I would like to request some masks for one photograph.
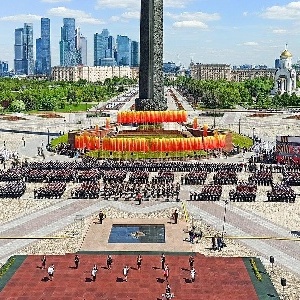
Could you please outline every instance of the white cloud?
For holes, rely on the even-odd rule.
[[[249,41],[251,42],[246,42],[242,44],[245,46],[256,46],[259,44],[257,42]]]
[[[246,10],[244,13],[243,11],[243,16],[248,16],[248,12]]]
[[[166,12],[165,15],[166,16],[176,20],[185,21],[208,21],[215,21],[220,19],[220,15],[217,13],[210,14],[201,12],[197,12],[193,13],[189,12],[184,12],[180,14],[174,14]]]
[[[300,16],[300,1],[294,1],[296,2],[291,2],[286,5],[280,6],[277,5],[266,8],[265,12],[264,12],[260,15],[265,18],[272,19],[298,19]]]
[[[18,15],[2,17],[1,16],[0,21],[11,22],[20,22],[21,19],[23,23],[28,23],[38,21],[43,17],[41,16],[29,14],[20,14]]]
[[[285,29],[276,29],[272,30],[273,33],[278,34],[283,34],[287,33],[287,30]]]
[[[128,12],[124,12],[121,16],[122,18],[127,19],[139,19],[140,17],[140,11],[126,11]]]
[[[65,7],[57,7],[55,8],[51,8],[48,12],[49,15],[66,18],[75,18],[78,23],[100,24],[103,24],[104,22],[102,20],[94,18],[89,14],[88,14],[83,11],[79,10],[75,10],[69,9]]]
[[[71,0],[41,0],[41,2],[48,3],[54,3],[67,2],[71,2]]]
[[[130,9],[130,8],[138,6],[140,9],[140,0],[98,0],[96,6],[97,9],[106,8],[121,8]],[[164,0],[164,7],[177,7],[181,8],[186,6],[191,0]]]
[[[208,27],[209,26],[200,21],[192,20],[188,21],[180,21],[173,23],[173,27],[180,28],[194,28],[207,29]]]
[[[200,12],[190,13],[192,12],[184,12],[180,14],[175,14],[167,12],[165,16],[175,20],[177,21],[173,23],[173,27],[178,28],[189,28],[208,29],[208,24],[207,26],[206,22],[219,20],[220,18],[219,14],[215,13],[211,14]]]

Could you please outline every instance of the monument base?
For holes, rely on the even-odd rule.
[[[165,99],[158,101],[153,100],[155,99],[146,99],[136,98],[135,101],[135,110],[138,111],[163,111],[167,110],[167,100]]]

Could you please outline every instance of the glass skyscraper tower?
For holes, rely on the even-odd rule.
[[[23,28],[19,28],[15,29],[15,39],[14,52],[15,56],[14,61],[14,68],[16,74],[21,74],[30,75],[34,74],[34,68],[33,45],[33,25],[30,23],[25,23]]]
[[[41,18],[41,38],[37,39],[36,42],[36,74],[42,74],[49,75],[51,72],[51,60],[50,39],[50,19],[46,18]]]
[[[94,34],[94,66],[101,66],[101,59],[102,59],[106,58],[107,53],[109,44],[109,32],[107,29],[103,29],[100,35],[99,33]]]
[[[117,38],[117,62],[119,66],[131,66],[131,40],[127,37],[129,36],[124,36],[118,35]]]
[[[138,67],[139,65],[139,43],[136,41],[132,41],[131,44],[131,66],[134,67]]]
[[[75,19],[73,18],[64,18],[63,21],[63,26],[61,29],[60,51],[60,65],[63,66],[73,66],[77,65],[77,51],[75,45]]]

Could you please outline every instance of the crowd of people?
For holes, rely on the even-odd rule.
[[[230,201],[237,202],[254,202],[256,199],[257,186],[255,184],[247,182],[239,182],[237,186],[236,185],[236,190],[231,190],[230,189],[229,196]]]
[[[124,199],[125,201],[132,200],[139,200],[136,198],[140,197],[144,200],[148,200],[152,199],[156,200],[163,199],[167,200],[174,199],[178,200],[180,189],[180,185],[177,181],[177,183],[162,182],[158,183],[150,182],[152,183],[132,183],[128,181],[120,182],[112,182],[108,183],[104,183],[102,195],[105,199],[109,199],[114,198],[114,200]]]
[[[34,199],[45,199],[43,198],[52,199],[57,199],[61,198],[66,189],[66,183],[64,182],[57,182],[53,183],[49,183],[42,187],[35,189],[34,190]]]
[[[190,192],[190,201],[219,201],[221,197],[222,193],[222,185],[211,184],[209,185],[204,185],[200,193],[195,191],[196,192]]]
[[[272,186],[272,190],[268,192],[267,191],[267,195],[268,201],[273,202],[285,202],[294,203],[296,198],[296,194],[292,188],[284,184],[280,183],[281,184],[276,184]]]
[[[284,172],[283,175],[283,181],[286,185],[291,186],[300,186],[300,172]]]
[[[234,171],[226,170],[222,170],[213,175],[213,180],[215,185],[228,185],[237,184],[238,180],[237,173]]]
[[[77,199],[95,199],[99,198],[101,190],[100,189],[100,185],[96,182],[92,182],[88,181],[90,182],[83,182],[80,186],[75,188],[76,189],[71,190],[71,197]]]
[[[204,171],[200,172],[190,172],[187,174],[181,176],[181,184],[184,185],[204,185],[205,182],[207,178],[208,172]]]
[[[271,172],[263,171],[256,171],[256,172],[250,175],[248,179],[248,181],[252,184],[259,185],[268,186],[273,184],[273,177]]]
[[[4,184],[6,185],[0,186],[0,198],[20,198],[25,193],[26,189],[26,185],[24,181],[11,181]]]

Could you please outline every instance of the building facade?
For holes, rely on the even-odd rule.
[[[276,69],[272,68],[258,69],[253,68],[255,69],[239,69],[231,70],[231,74],[230,79],[231,81],[240,82],[244,81],[248,79],[252,79],[261,77],[274,78]]]
[[[75,46],[75,19],[73,18],[64,18],[63,21],[63,26],[61,29],[60,51],[60,66],[73,66],[77,65],[77,54]]]
[[[132,41],[131,44],[131,66],[134,67],[138,67],[139,65],[139,43],[136,41]]]
[[[103,29],[101,33],[95,33],[94,36],[94,66],[101,66],[101,60],[108,57],[111,57],[111,54],[109,52],[109,32],[107,29]]]
[[[106,80],[104,79],[116,77],[122,78],[120,77],[126,77],[134,79],[138,79],[138,68],[131,68],[128,66],[118,66],[114,67],[94,66],[92,67],[86,66],[60,67],[58,66],[52,68],[52,79],[55,81],[71,81],[86,80],[89,82],[102,82]]]
[[[7,76],[9,76],[9,69],[8,62],[6,61],[0,61],[0,77]]]
[[[51,73],[51,51],[50,47],[51,43],[50,38],[50,19],[48,18],[41,18],[41,37],[36,40],[36,55],[35,70],[35,74],[42,75],[50,75]]]
[[[224,64],[195,64],[190,64],[191,78],[199,80],[223,80],[239,82],[260,77],[274,78],[276,69],[272,68],[267,68],[266,66],[262,67],[254,67],[250,66],[246,68],[247,67],[237,68],[238,67],[231,68],[230,65]]]
[[[87,39],[83,36],[82,35],[80,31],[80,28],[76,28],[75,33],[75,40],[76,58],[76,65],[87,65]]]
[[[14,57],[14,69],[16,74],[23,75],[30,75],[34,74],[34,67],[33,44],[33,25],[30,23],[25,23],[23,28],[19,28],[15,29],[15,34]]]
[[[131,41],[128,36],[117,35],[117,62],[118,66],[130,66],[131,64]]]
[[[198,80],[222,80],[220,79],[227,80],[231,80],[231,69],[230,65],[226,64],[207,64],[198,63],[194,64],[191,64],[190,68],[191,70],[191,77]]]

